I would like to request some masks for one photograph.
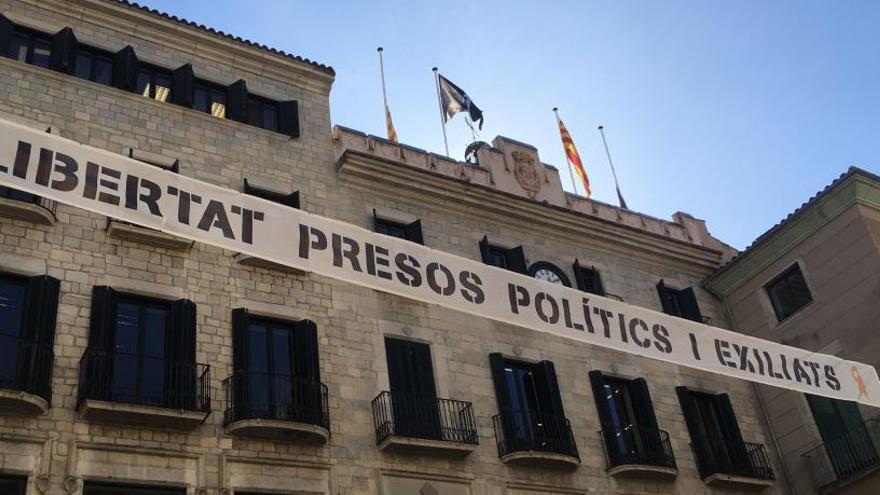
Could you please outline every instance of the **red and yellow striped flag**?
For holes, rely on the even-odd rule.
[[[570,134],[561,119],[557,117],[559,129],[566,157],[569,163],[574,169],[581,180],[587,198],[591,197],[591,192],[589,179],[586,173],[579,155]]]

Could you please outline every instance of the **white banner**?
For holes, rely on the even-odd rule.
[[[706,371],[808,393],[880,406],[880,383],[876,370],[871,366],[747,336],[556,285],[392,237],[381,235],[357,226],[311,214],[183,176],[131,159],[0,119],[0,184],[135,224],[374,289],[581,342]]]

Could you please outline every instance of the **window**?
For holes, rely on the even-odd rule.
[[[644,379],[630,380],[608,376],[594,369],[589,375],[602,428],[602,435],[611,466],[627,464],[660,466],[674,468],[675,463],[667,433],[659,429],[647,384]]]
[[[248,124],[272,131],[277,131],[278,127],[278,104],[273,101],[251,95],[248,97]]]
[[[16,28],[9,45],[7,56],[25,63],[41,67],[48,68],[50,64],[50,58],[52,46],[52,42],[50,36],[23,28]]]
[[[226,118],[226,92],[225,88],[197,79],[194,84],[194,92],[193,101],[194,109],[210,114],[216,117],[222,118]]]
[[[605,295],[600,275],[598,271],[595,267],[588,267],[580,265],[579,261],[576,259],[574,263],[573,268],[578,289],[582,291],[599,295]]]
[[[113,71],[113,56],[93,49],[88,49],[80,47],[77,52],[76,56],[74,74],[77,77],[101,84],[108,85],[112,85]]]
[[[298,191],[288,194],[283,193],[256,186],[250,182],[245,177],[243,191],[246,194],[262,198],[263,199],[294,208],[299,209],[300,207],[300,195]]]
[[[157,100],[163,102],[167,101],[170,95],[171,81],[171,72],[151,65],[144,64],[140,64],[137,73],[137,83],[136,92],[145,97]]]
[[[26,495],[27,482],[27,478],[23,476],[16,476],[0,475],[0,493],[7,495]]]
[[[0,198],[5,198],[28,203],[34,204],[38,202],[39,197],[31,193],[26,192],[4,186],[0,186]]]
[[[661,304],[664,313],[699,322],[703,322],[704,318],[701,314],[693,288],[675,289],[666,286],[662,278],[657,285],[657,289]]]
[[[861,470],[878,463],[880,459],[858,407],[855,402],[837,400],[820,396],[806,395],[814,419],[823,441],[825,450],[836,474],[838,479],[846,479]]]
[[[767,284],[766,289],[778,321],[784,320],[812,301],[811,294],[798,264],[797,263]]]
[[[93,288],[91,324],[88,347],[83,358],[84,364],[80,384],[80,400],[89,399],[207,412],[209,408],[209,395],[205,389],[208,377],[207,366],[195,364],[196,318],[196,305],[187,299],[173,301],[118,292],[106,285]]]
[[[419,244],[423,244],[423,239],[421,221],[417,220],[408,224],[385,218],[378,215],[375,209],[373,210],[374,220],[374,231],[381,234],[408,240]]]
[[[83,495],[186,495],[186,488],[181,488],[153,487],[138,485],[116,484],[85,481],[83,488]]]
[[[225,423],[248,419],[266,419],[301,422],[329,428],[325,388],[320,382],[317,330],[315,323],[308,320],[293,321],[253,315],[245,308],[233,310],[233,374],[226,382],[227,390],[233,406],[226,412]]]
[[[528,273],[524,252],[522,246],[511,248],[506,248],[490,243],[486,235],[480,242],[480,250],[483,263],[516,272],[524,274]]]
[[[51,397],[51,377],[58,296],[60,284],[58,280],[47,276],[25,277],[4,274],[0,276],[0,388],[23,391],[37,395],[49,401]]]
[[[437,407],[437,397],[430,348],[427,344],[386,337],[385,343],[395,434],[405,437],[416,438],[441,439],[440,419]]]

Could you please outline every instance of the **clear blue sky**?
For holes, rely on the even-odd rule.
[[[853,164],[880,173],[880,1],[567,1],[350,1],[214,0],[210,5],[196,0],[144,0],[151,7],[333,66],[338,74],[331,94],[332,122],[383,136],[384,125],[376,46],[384,46],[389,99],[400,140],[442,154],[443,146],[431,67],[438,66],[443,74],[463,88],[485,112],[484,141],[499,134],[535,145],[543,161],[559,166],[567,190],[571,186],[551,108],[558,106],[585,163],[596,200],[615,203],[613,184],[597,126],[603,123],[629,208],[665,219],[679,209],[706,220],[712,234],[741,249]],[[460,159],[470,136],[460,115],[449,126],[451,155]]]

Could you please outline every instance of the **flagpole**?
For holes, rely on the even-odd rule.
[[[564,152],[570,173],[570,177],[575,194],[578,194],[576,182],[574,176],[572,164],[568,158],[568,154],[566,153],[564,148]],[[558,108],[554,106],[553,111],[556,117],[558,130],[559,129],[561,120],[558,114]]]
[[[448,145],[446,130],[446,120],[441,98],[439,78],[439,71],[437,67],[435,67],[431,70],[434,72],[437,91],[438,101],[438,105],[440,112],[442,130],[446,154],[448,158],[450,155]]]
[[[603,143],[609,163],[613,176],[618,197],[619,202],[619,206],[622,208],[628,209],[626,203],[621,194],[615,168],[612,160],[606,138],[604,132],[604,126],[601,125],[597,127],[602,137]]]
[[[377,50],[379,54],[380,66],[380,71],[382,88],[383,96],[383,101],[386,110],[388,107],[384,72],[383,49],[380,45]]]

